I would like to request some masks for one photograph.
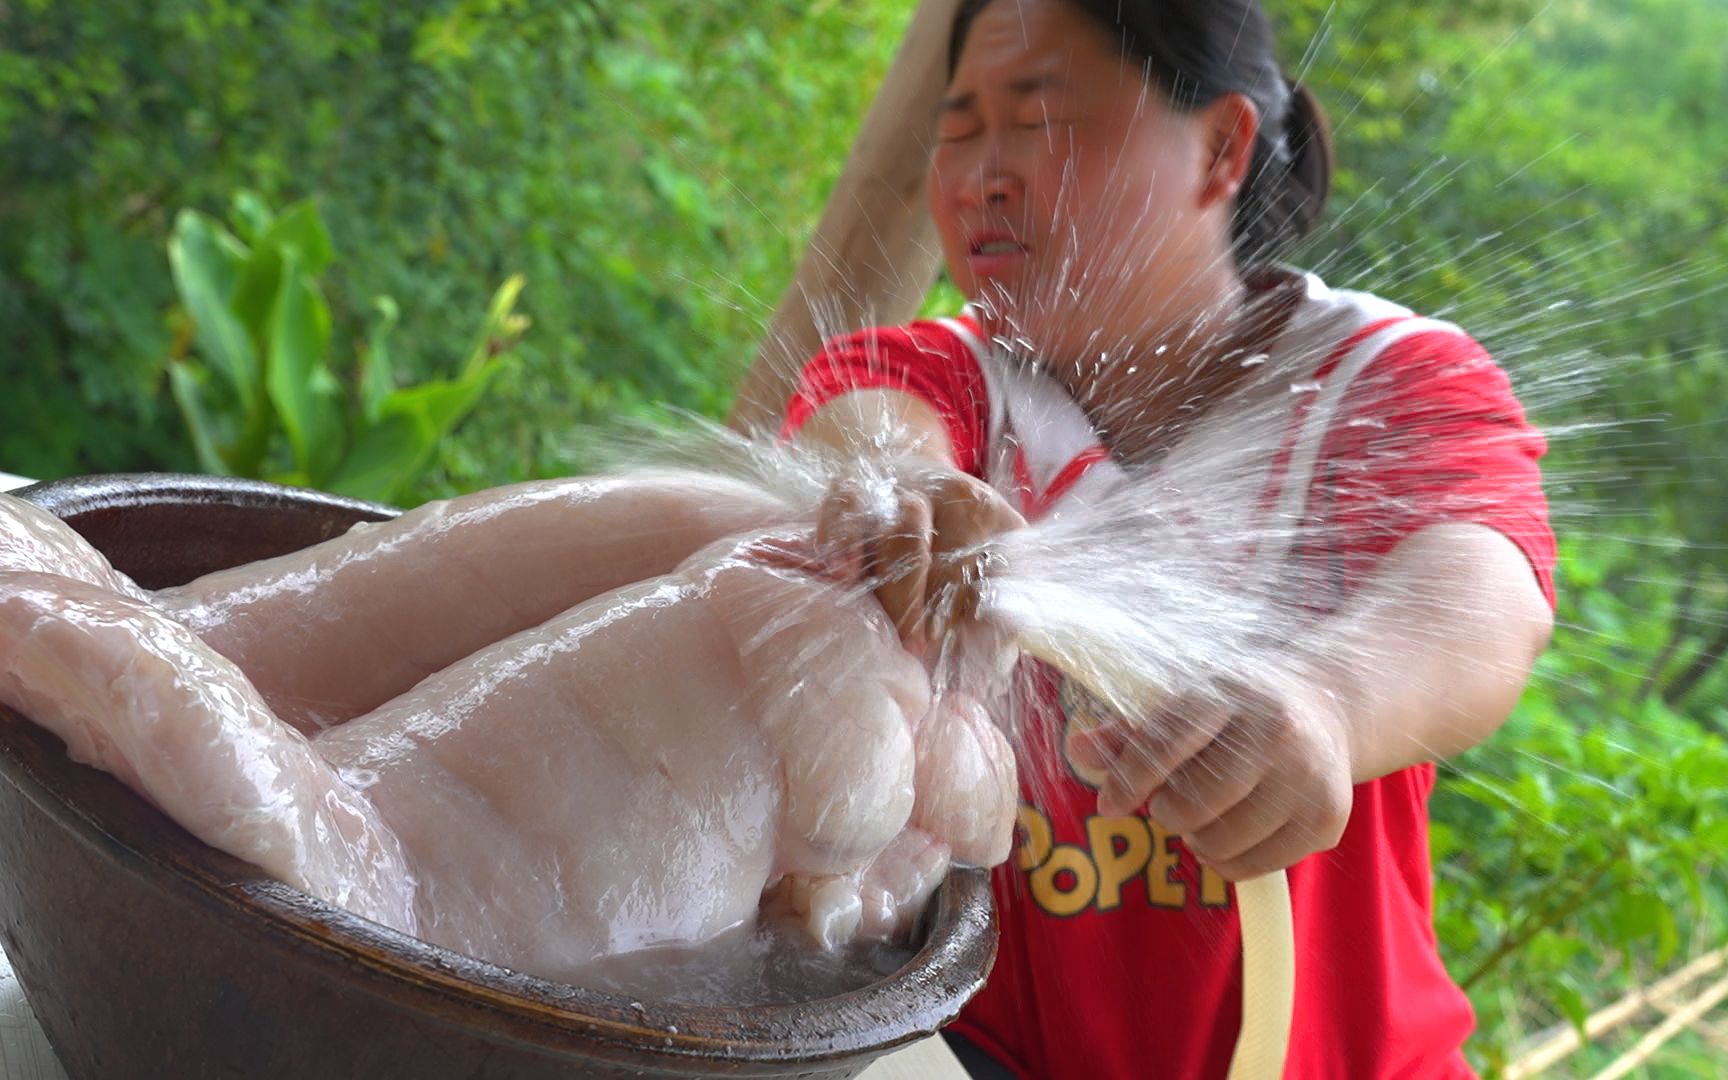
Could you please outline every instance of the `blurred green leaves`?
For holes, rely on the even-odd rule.
[[[396,386],[389,341],[400,317],[393,299],[375,300],[375,315],[357,355],[339,360],[332,355],[332,319],[319,279],[336,258],[331,240],[312,201],[301,201],[275,216],[255,194],[243,193],[233,201],[234,232],[198,210],[179,214],[168,247],[169,262],[196,353],[168,360],[170,387],[205,471],[262,478],[388,502],[402,498],[422,475],[442,441],[473,411],[528,325],[514,309],[525,283],[513,276],[496,292],[464,364],[452,377]]]
[[[1663,548],[1637,536],[1563,535],[1560,570],[1561,626],[1517,712],[1498,736],[1446,766],[1433,800],[1431,838],[1436,870],[1436,926],[1450,970],[1470,991],[1480,1018],[1472,1052],[1490,1071],[1510,1061],[1522,1039],[1556,1019],[1578,1024],[1588,1012],[1718,943],[1728,929],[1728,743],[1720,733],[1728,714],[1720,684],[1682,713],[1650,690],[1650,676],[1673,624],[1684,581],[1651,570]]]
[[[529,281],[518,303],[536,322],[476,412],[434,454],[411,499],[567,471],[571,428],[666,403],[720,416],[785,283],[913,7],[909,0],[840,5],[724,0],[703,4],[606,5],[566,0],[327,0],[299,5],[243,0],[162,0],[145,6],[70,0],[0,6],[0,367],[14,393],[0,401],[0,461],[36,476],[198,465],[159,359],[173,341],[162,314],[176,299],[162,253],[182,207],[225,217],[238,240],[254,241],[227,201],[241,187],[280,207],[313,196],[345,256],[318,277],[336,345],[370,335],[373,296],[394,296],[406,315],[389,340],[396,373],[407,379],[435,375],[493,284],[518,271]]]

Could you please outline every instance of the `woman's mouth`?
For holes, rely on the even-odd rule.
[[[1026,246],[1010,237],[1002,236],[985,236],[972,239],[966,261],[974,277],[979,279],[998,278],[1017,271],[1024,263],[1028,254]]]

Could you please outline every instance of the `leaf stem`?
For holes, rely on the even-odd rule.
[[[1470,974],[1460,981],[1460,988],[1466,991],[1542,931],[1551,927],[1578,910],[1590,899],[1610,870],[1627,854],[1623,845],[1599,863],[1565,901],[1534,912],[1524,919],[1517,929],[1509,933]]]

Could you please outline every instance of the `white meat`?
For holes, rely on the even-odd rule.
[[[60,735],[75,758],[112,772],[200,838],[322,898],[427,940],[525,971],[567,979],[598,958],[657,946],[703,943],[769,914],[796,920],[824,945],[905,930],[955,859],[985,866],[1007,856],[1016,784],[1008,746],[977,702],[960,694],[935,699],[924,665],[903,649],[880,606],[857,584],[829,579],[797,528],[721,536],[788,513],[751,489],[664,476],[528,486],[442,505],[293,556],[205,578],[168,596],[168,615],[64,527],[14,499],[0,505],[0,534],[38,538],[0,551],[0,701]],[[395,688],[398,695],[309,737],[270,708],[318,701],[322,723]]]

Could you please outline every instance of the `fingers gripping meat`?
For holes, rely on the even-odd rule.
[[[238,669],[183,627],[142,602],[64,576],[0,571],[0,701],[60,736],[73,759],[106,770],[126,783],[199,839],[259,866],[281,879],[374,920],[412,932],[413,877],[394,836],[364,797],[350,789],[297,732],[276,720]]]
[[[479,648],[535,625],[611,589],[669,572],[694,551],[721,537],[788,519],[790,509],[757,489],[725,479],[664,472],[613,478],[551,480],[510,486],[423,506],[389,522],[358,526],[340,538],[286,556],[224,571],[155,594],[157,602],[242,667],[280,717],[307,733],[340,723],[371,709]]]

